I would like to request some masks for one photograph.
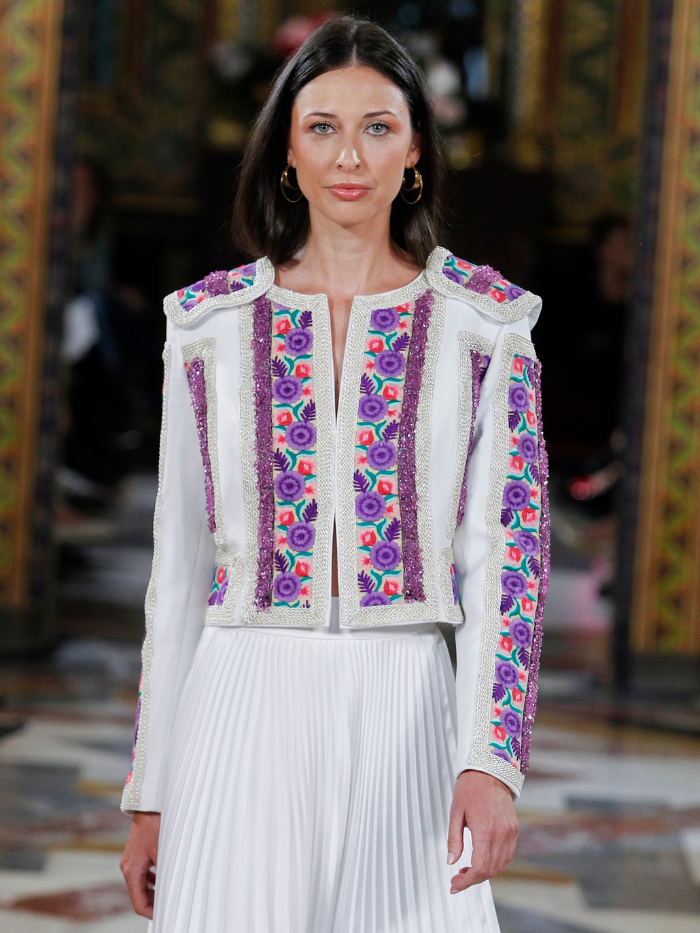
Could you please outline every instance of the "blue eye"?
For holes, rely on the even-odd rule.
[[[368,129],[371,131],[371,135],[384,135],[389,129],[388,123],[380,122],[376,122],[369,125]]]
[[[333,130],[332,124],[326,123],[316,123],[312,125],[311,129],[316,131],[323,135],[328,135],[328,132]]]

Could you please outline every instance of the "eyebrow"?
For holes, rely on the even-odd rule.
[[[388,114],[389,115],[397,116],[396,112],[392,110],[382,110],[378,111],[370,112],[364,115],[362,119],[372,118]],[[327,112],[315,111],[304,115],[307,117],[316,116],[326,118],[335,119],[338,115]]]

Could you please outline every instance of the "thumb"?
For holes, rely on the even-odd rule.
[[[452,864],[456,863],[462,855],[463,847],[463,836],[465,824],[465,818],[463,810],[457,808],[453,808],[450,814],[449,828],[448,833],[448,852],[447,863]]]

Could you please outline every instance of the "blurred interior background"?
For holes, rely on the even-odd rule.
[[[209,273],[242,263],[229,223],[242,146],[279,65],[327,17],[349,12],[378,20],[404,43],[425,71],[452,171],[443,245],[472,262],[489,264],[545,301],[533,339],[543,363],[543,409],[550,460],[553,545],[533,765],[519,804],[522,828],[518,858],[493,886],[504,933],[575,933],[586,930],[684,933],[700,929],[700,26],[699,0],[127,0],[15,0],[0,9],[0,931],[145,930],[145,923],[130,915],[117,864],[129,822],[116,810],[130,755],[145,593],[150,570],[160,411],[164,295]]]

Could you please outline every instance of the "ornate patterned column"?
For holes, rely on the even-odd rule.
[[[671,653],[700,657],[700,5],[694,0],[674,0],[667,81],[652,300],[651,331],[645,410],[631,622],[631,644],[635,653]]]
[[[61,44],[62,0],[8,0],[0,8],[0,174],[3,196],[0,202],[0,607],[21,612],[28,602],[35,488],[38,423],[41,401],[44,313],[46,296],[53,173],[53,152]]]

